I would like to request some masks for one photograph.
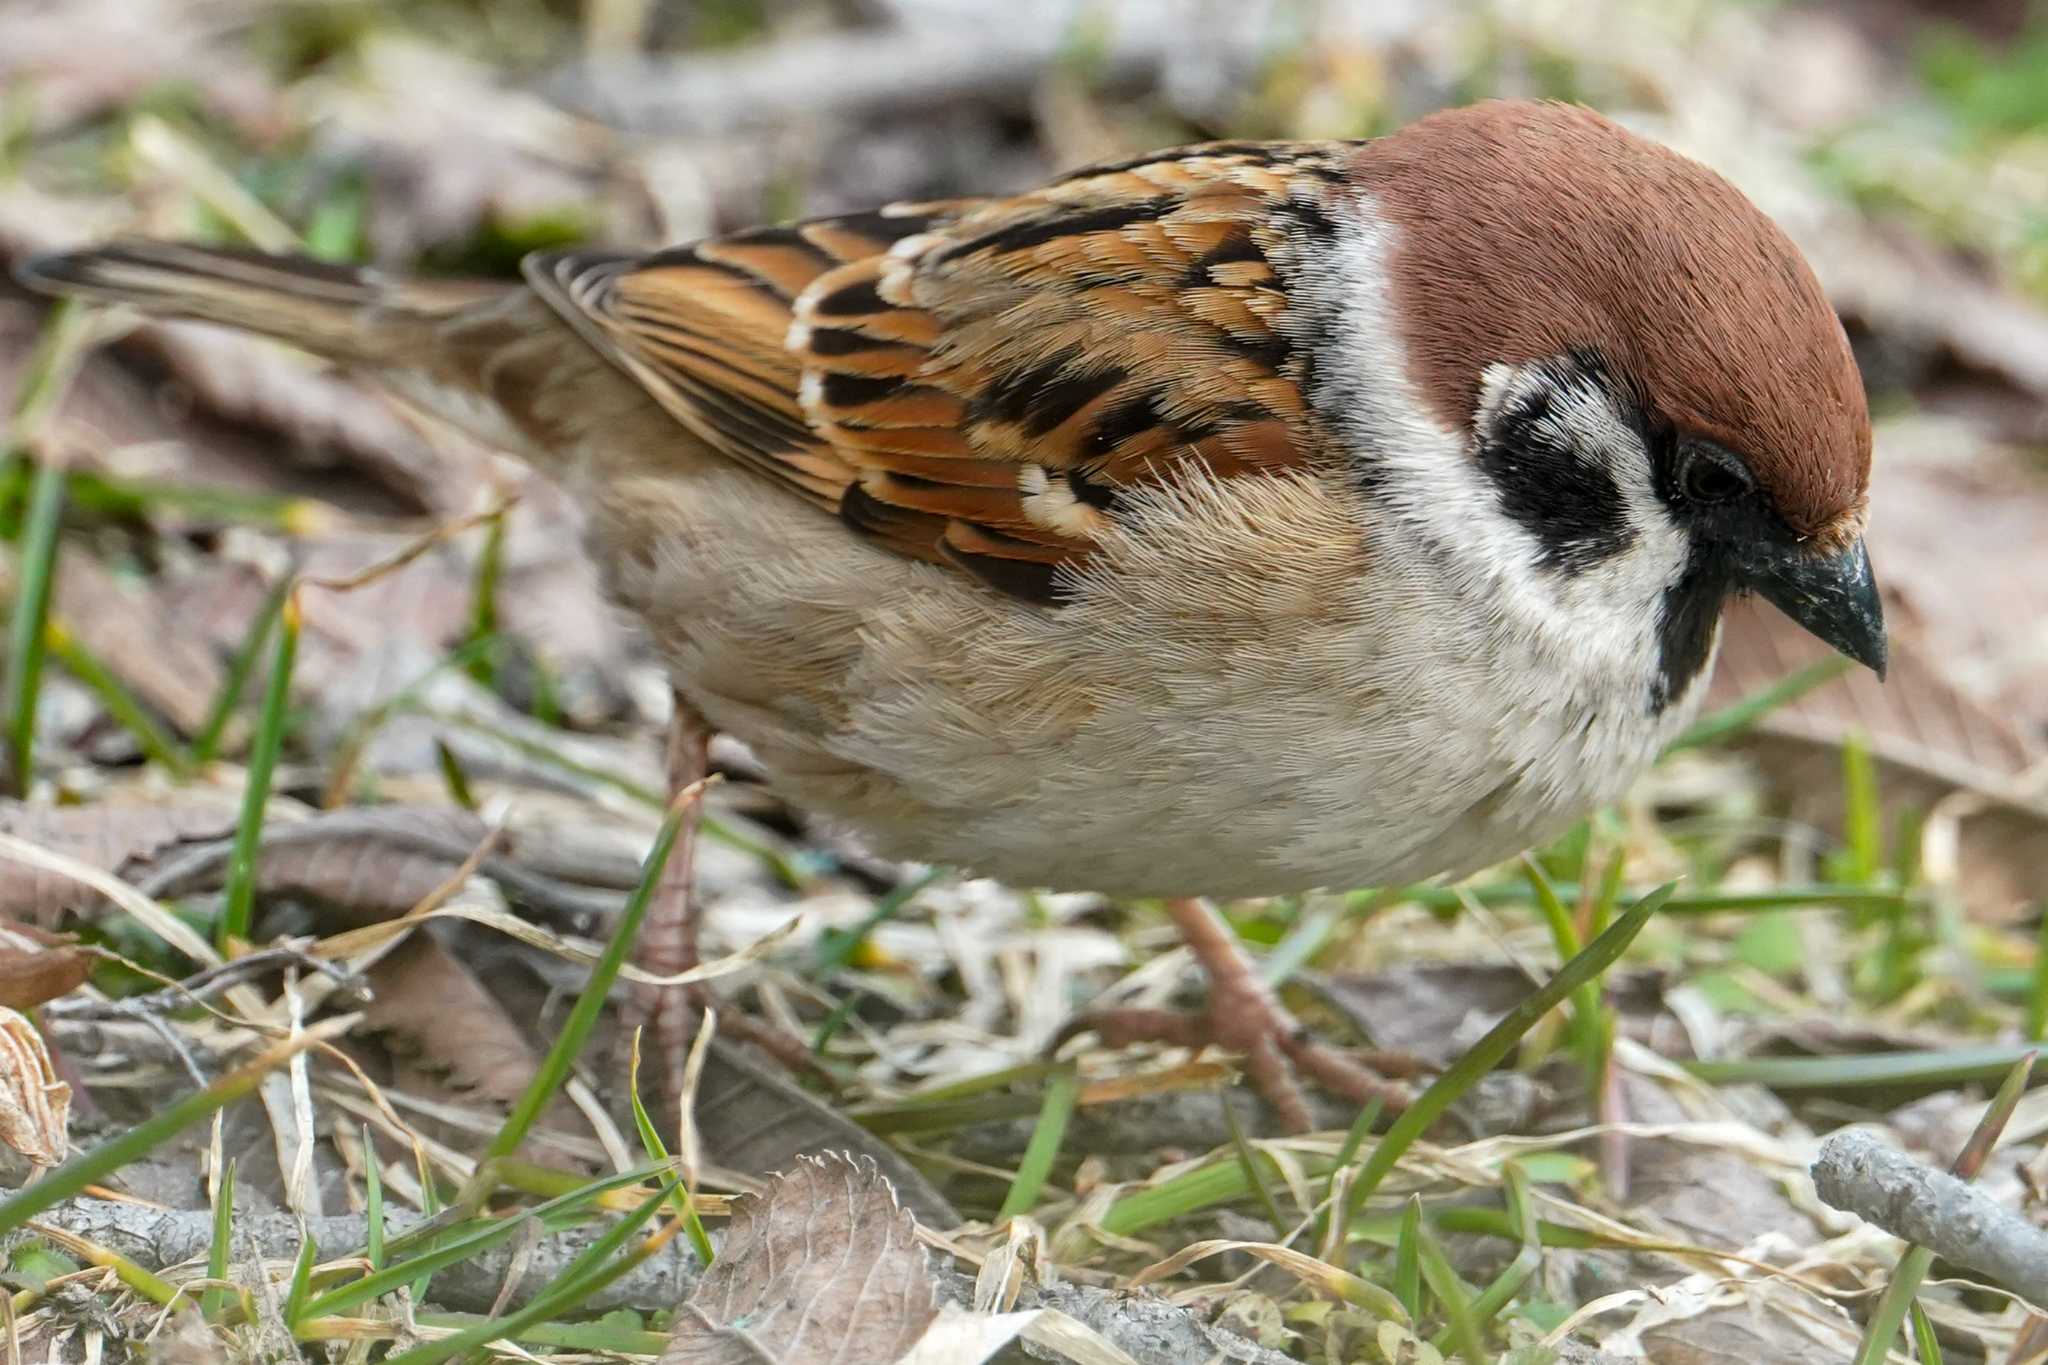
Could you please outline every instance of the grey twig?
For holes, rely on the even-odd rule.
[[[1944,1259],[1976,1271],[2038,1306],[2048,1307],[2048,1234],[1959,1178],[1924,1165],[1863,1130],[1850,1129],[1826,1140],[1811,1170],[1819,1196],[1831,1206],[1855,1214],[1901,1238],[1931,1250]]]
[[[332,978],[343,992],[361,992],[362,982],[339,966],[310,954],[296,943],[280,943],[219,965],[208,967],[181,981],[141,995],[111,1000],[72,995],[47,1004],[46,1011],[59,1018],[82,1019],[152,1018],[202,1001],[230,987],[283,967],[294,966]]]

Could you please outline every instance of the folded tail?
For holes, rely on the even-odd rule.
[[[303,257],[148,241],[122,241],[87,250],[34,256],[17,266],[17,278],[32,290],[133,306],[146,312],[210,321],[273,336],[330,358],[382,365],[418,364],[430,355],[435,324],[504,292],[504,285],[411,280]]]
[[[207,321],[267,335],[327,358],[373,369],[396,394],[490,444],[543,466],[548,438],[530,411],[548,376],[563,371],[563,338],[554,314],[519,283],[425,280],[301,257],[133,239],[79,251],[34,256],[16,266],[17,279],[33,291],[132,306],[147,313]]]

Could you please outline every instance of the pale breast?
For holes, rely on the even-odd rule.
[[[1368,547],[1357,493],[1309,476],[1175,484],[1147,492],[1072,604],[1052,610],[1006,600],[956,573],[853,543],[827,516],[714,466],[695,479],[619,480],[601,492],[594,534],[620,597],[648,619],[679,683],[714,724],[749,743],[793,802],[852,826],[883,853],[958,866],[1020,884],[1142,895],[1245,896],[1413,879],[1505,858],[1617,794],[1648,761],[1686,708],[1653,719],[1617,703],[1618,685],[1569,677],[1548,644],[1492,616],[1483,599]]]

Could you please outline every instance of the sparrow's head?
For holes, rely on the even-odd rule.
[[[1861,539],[1872,442],[1863,388],[1843,330],[1812,272],[1785,234],[1722,176],[1583,109],[1555,103],[1495,102],[1444,112],[1360,148],[1348,179],[1364,237],[1351,251],[1397,344],[1384,352],[1431,426],[1458,434],[1467,465],[1447,482],[1486,490],[1489,515],[1529,568],[1528,581],[1625,624],[1631,611],[1656,633],[1655,707],[1688,690],[1707,661],[1722,600],[1732,591],[1757,590],[1830,645],[1881,673],[1887,652],[1881,609]],[[1378,449],[1399,443],[1395,432],[1363,432]]]

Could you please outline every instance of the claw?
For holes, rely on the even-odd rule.
[[[1216,1046],[1244,1053],[1247,1080],[1291,1133],[1311,1130],[1311,1115],[1296,1073],[1304,1072],[1327,1090],[1363,1106],[1376,1100],[1393,1112],[1405,1107],[1413,1097],[1407,1087],[1318,1039],[1286,1010],[1257,974],[1228,929],[1204,902],[1182,899],[1167,906],[1188,945],[1206,969],[1211,981],[1210,1003],[1201,1014],[1149,1009],[1108,1010],[1076,1017],[1058,1032],[1054,1049],[1082,1031],[1093,1031],[1111,1048],[1146,1042],[1189,1048]]]

